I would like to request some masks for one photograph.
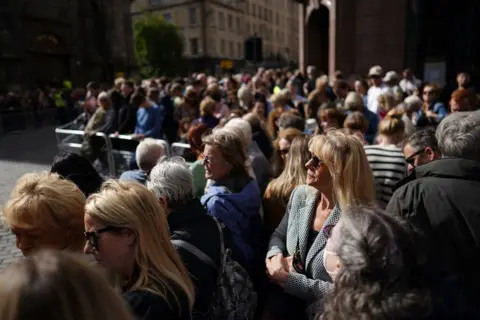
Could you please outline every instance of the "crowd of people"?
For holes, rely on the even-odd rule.
[[[0,318],[10,320],[39,319],[143,319],[479,319],[480,315],[475,293],[480,287],[480,216],[474,200],[480,190],[480,113],[476,94],[466,73],[458,73],[458,87],[444,104],[440,89],[434,84],[424,83],[406,69],[402,75],[373,65],[366,79],[345,80],[339,70],[332,80],[309,67],[307,73],[259,69],[255,75],[239,74],[219,79],[199,73],[187,79],[149,79],[137,84],[118,78],[111,90],[101,91],[98,83],[89,83],[84,97],[74,102],[84,111],[77,119],[86,131],[81,154],[61,153],[54,159],[50,172],[29,173],[19,179],[3,209],[3,220],[16,237],[16,244],[25,257],[0,274]],[[116,135],[129,134],[138,142],[130,168],[119,177],[104,177],[92,164],[102,160],[101,143],[94,139],[96,132]],[[189,144],[189,154],[169,157],[160,140]]]

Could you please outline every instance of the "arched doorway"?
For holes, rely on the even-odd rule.
[[[329,70],[329,55],[330,13],[328,8],[324,5],[320,5],[318,9],[315,9],[310,12],[307,12],[307,23],[305,28],[306,34],[306,61],[307,65],[312,65],[316,66],[318,71],[328,74]]]

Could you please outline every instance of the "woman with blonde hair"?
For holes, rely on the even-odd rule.
[[[299,130],[294,128],[289,128],[284,130],[280,133],[278,137],[273,143],[274,148],[273,161],[272,160],[273,166],[273,177],[275,178],[279,176],[284,170],[286,161],[288,157],[290,147],[292,142],[294,138],[301,135],[303,133]]]
[[[365,155],[362,143],[355,137],[346,135],[338,130],[331,130],[325,135],[314,136],[309,143],[310,159],[305,165],[307,169],[306,185],[301,185],[295,188],[291,195],[284,217],[270,239],[269,248],[266,258],[266,265],[269,277],[273,285],[267,306],[266,318],[275,319],[297,319],[306,312],[311,314],[318,308],[317,301],[321,301],[333,288],[332,280],[326,271],[323,262],[324,251],[328,233],[339,220],[341,211],[351,206],[373,204],[375,200],[375,192],[373,176]]]
[[[273,110],[269,113],[267,123],[267,129],[269,134],[271,138],[275,138],[277,136],[279,128],[278,127],[277,122],[281,115],[291,107],[287,107],[288,97],[280,92],[275,94],[270,97],[270,101],[272,105]]]
[[[307,171],[304,164],[308,161],[310,154],[308,150],[308,143],[310,139],[309,135],[300,133],[292,139],[285,163],[285,167],[279,177],[271,181],[268,185],[264,195],[263,205],[264,213],[264,224],[269,235],[274,231],[282,219],[290,196],[294,188],[305,183],[307,175]]]
[[[192,125],[199,124],[205,124],[209,129],[213,129],[214,128],[219,124],[219,120],[218,118],[214,116],[215,106],[216,108],[216,103],[212,98],[208,97],[205,97],[200,104],[200,116],[197,120],[193,121]]]
[[[84,258],[71,253],[55,251],[44,251],[21,260],[11,265],[0,274],[0,319],[5,320],[95,320],[133,320],[120,296],[115,293],[104,276],[95,268],[87,263]]]
[[[151,192],[143,186],[134,182],[123,182],[111,180],[103,184],[100,192],[90,196],[85,207],[85,237],[87,241],[84,251],[88,254],[92,254],[100,265],[119,274],[122,279],[122,292],[136,317],[143,320],[164,319],[189,319],[194,297],[193,285],[186,270],[173,246],[171,245],[165,210]]]
[[[392,109],[387,115],[379,124],[379,128],[378,145],[365,146],[365,151],[376,181],[376,190],[378,203],[380,207],[385,208],[393,194],[394,188],[397,182],[404,178],[407,172],[407,164],[399,144],[403,140],[405,131],[405,124],[402,118],[404,114]]]
[[[390,93],[384,93],[380,95],[379,94],[377,101],[378,101],[379,113],[380,118],[383,119],[386,115],[389,112],[394,109],[397,105],[397,103],[394,95]]]
[[[72,182],[64,179],[54,173],[43,172],[24,174],[17,182],[7,202],[4,207],[2,217],[4,222],[16,237],[16,247],[21,250],[23,255],[27,256],[36,251],[47,248],[80,252],[84,246],[83,227],[85,197],[81,190]]]

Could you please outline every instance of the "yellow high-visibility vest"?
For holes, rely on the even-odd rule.
[[[66,107],[67,103],[66,102],[63,98],[62,96],[62,92],[56,92],[54,96],[54,103],[57,108],[61,108]]]

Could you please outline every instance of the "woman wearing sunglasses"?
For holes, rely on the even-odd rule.
[[[92,254],[100,265],[107,269],[117,273],[121,279],[121,290],[136,317],[143,320],[164,319],[190,319],[190,311],[192,307],[194,298],[193,285],[185,268],[171,243],[166,218],[163,208],[153,194],[143,186],[135,182],[119,182],[111,180],[105,183],[99,193],[93,195],[89,198],[85,207],[85,237],[87,241],[84,251],[88,254]]]
[[[362,143],[355,137],[346,135],[335,130],[326,134],[313,137],[308,144],[311,158],[306,164],[307,172],[306,185],[298,186],[292,194],[282,221],[271,237],[266,262],[268,276],[273,284],[264,319],[301,319],[302,315],[310,316],[317,311],[316,301],[321,301],[333,288],[332,280],[326,271],[323,262],[323,253],[327,239],[326,233],[337,223],[340,217],[340,211],[350,206],[365,204],[373,204],[375,200],[375,190],[372,172],[366,158]]]

